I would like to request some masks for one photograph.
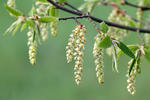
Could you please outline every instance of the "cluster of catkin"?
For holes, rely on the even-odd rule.
[[[103,35],[101,34],[97,34],[96,38],[95,36],[95,41],[93,51],[93,55],[95,59],[96,70],[95,68],[96,72],[96,77],[98,78],[98,82],[99,84],[103,84],[104,82],[104,69],[103,58],[103,54],[104,50],[103,49],[98,47],[98,45],[102,39],[103,37]]]
[[[114,9],[113,10],[110,14],[108,18],[109,21],[123,25],[127,26],[128,24],[128,22],[122,18],[125,18],[125,14],[120,10],[118,9],[120,8],[116,8]],[[116,39],[119,40],[123,39],[123,37],[127,35],[128,31],[127,33],[127,30],[117,29],[119,28],[110,27],[108,31],[108,35],[109,34]]]
[[[78,85],[80,84],[82,71],[83,69],[83,56],[84,52],[83,54],[85,41],[85,36],[86,30],[85,26],[79,25],[77,25],[70,35],[68,42],[68,45],[66,47],[66,55],[67,61],[68,63],[72,61],[73,58],[75,61],[74,71],[75,81],[77,84]]]
[[[129,64],[128,69],[127,79],[128,77],[127,81],[127,85],[128,83],[127,88],[128,92],[132,95],[134,95],[136,91],[135,82],[136,84],[136,78],[137,74],[141,72],[141,67],[140,69],[141,61],[141,57],[144,53],[142,49],[144,48],[142,48],[138,49],[135,53],[136,57],[136,61],[130,73],[129,74],[130,67],[134,59],[131,59],[128,64]]]
[[[134,95],[136,91],[135,82],[136,84],[136,76],[137,70],[136,69],[136,65],[135,65],[132,70],[130,74],[131,75],[127,74],[127,79],[128,77],[127,81],[127,85],[128,83],[127,88],[128,92],[132,95]],[[133,59],[131,60],[130,60],[128,64],[129,64],[128,69],[129,71],[129,68]]]
[[[46,4],[42,2],[37,1],[36,4],[36,5],[38,8],[36,10],[37,14],[47,16],[48,15],[48,11],[51,5],[50,4]],[[49,36],[48,32],[49,33],[47,30],[47,24],[43,23],[41,23],[39,24],[41,31],[41,36],[43,41],[44,41],[48,39],[48,34]]]
[[[33,30],[29,30],[28,34],[27,32],[28,40],[29,51],[28,51],[30,63],[33,65],[36,63],[36,59],[37,49],[37,43],[35,39],[33,38],[35,38]]]

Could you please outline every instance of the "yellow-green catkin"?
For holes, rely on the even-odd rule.
[[[109,21],[112,22],[127,26],[128,24],[129,23],[125,20],[123,20],[123,16],[124,17],[126,16],[121,12],[119,8],[118,9],[116,8],[114,9],[113,9],[108,18]],[[117,40],[123,40],[123,38],[127,36],[128,32],[129,31],[125,30],[113,27],[109,27],[108,33],[109,35]],[[110,56],[112,56],[112,54],[113,48],[111,47],[106,49],[106,53]]]
[[[50,23],[51,31],[52,36],[56,36],[57,34],[57,29],[58,23],[55,21],[54,21]]]
[[[8,0],[7,3],[8,6],[14,8],[16,8],[16,4],[15,0]]]
[[[126,16],[118,9],[120,8],[116,9],[118,8],[114,9],[113,10],[110,14],[108,18],[109,21],[117,23],[122,25],[126,25],[124,26],[128,25],[128,22],[122,19],[122,18]],[[114,38],[118,40],[122,40],[123,38],[123,37],[127,36],[127,32],[128,34],[127,30],[120,29],[112,27],[110,27],[108,31],[108,35],[109,34]]]
[[[104,50],[103,49],[98,47],[99,42],[100,42],[103,37],[103,35],[97,34],[96,38],[95,36],[95,41],[93,51],[93,55],[95,59],[96,70],[95,68],[96,72],[96,77],[98,78],[98,82],[99,84],[103,84],[104,82],[104,69],[103,58],[103,54]]]
[[[130,74],[131,75],[127,74],[127,79],[128,77],[127,81],[127,85],[128,83],[127,88],[128,92],[132,95],[134,95],[136,91],[135,82],[136,84],[136,75],[137,71],[135,67],[136,66],[134,66]],[[131,60],[129,63],[130,66],[131,62]],[[128,67],[128,69],[129,69],[129,68]]]
[[[84,56],[83,50],[84,52],[85,37],[86,30],[85,26],[79,25],[77,26],[76,26],[74,30],[73,29],[72,33],[69,38],[67,47],[66,48],[67,52],[66,50],[66,55],[67,61],[68,63],[72,61],[73,57],[75,61],[74,73],[75,79],[75,83],[76,81],[77,85],[80,85],[81,79],[82,79],[81,76],[83,68],[83,54]]]
[[[136,15],[137,13],[137,19],[141,21],[143,20],[143,17],[144,13],[141,8],[138,8]],[[149,2],[145,0],[140,0],[139,2],[139,6],[150,6],[150,0]],[[150,34],[144,34],[145,43],[149,45],[150,43]],[[137,25],[139,26],[137,26],[138,28],[142,27],[142,23],[139,22]],[[144,3],[147,2],[147,4]]]
[[[73,56],[76,42],[76,33],[79,33],[80,29],[80,26],[78,26],[80,25],[76,26],[74,30],[72,32],[69,37],[67,46],[66,47],[66,55],[67,63],[70,63],[72,60],[74,56]]]
[[[132,63],[134,59],[131,59],[128,63],[129,67],[128,65],[128,72],[127,76],[128,80],[127,78],[127,85],[128,83],[127,88],[128,92],[132,95],[134,95],[136,92],[136,85],[135,87],[136,81],[136,76],[139,72],[140,74],[140,67],[141,61],[140,60],[142,52],[141,49],[139,49],[135,52],[136,58],[137,62],[136,60],[135,64],[132,69],[130,73],[130,76],[129,74],[130,66]]]
[[[40,25],[41,29],[41,36],[43,41],[45,41],[49,38],[48,37],[47,24],[42,24]]]
[[[28,51],[30,63],[33,65],[36,63],[36,59],[37,49],[37,43],[34,39],[33,41],[34,35],[34,34],[31,30],[27,33],[28,39],[28,41],[29,51]]]

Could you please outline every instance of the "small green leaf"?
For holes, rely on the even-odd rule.
[[[127,55],[132,58],[136,58],[135,57],[132,51],[123,43],[119,41],[115,43],[118,45],[118,46],[122,51],[123,52]],[[118,44],[118,42],[119,42],[119,43]]]
[[[9,5],[4,4],[6,5],[4,5],[5,7],[8,11],[10,13],[14,16],[17,17],[23,15],[23,13],[13,8],[8,6]]]
[[[103,33],[107,33],[108,29],[109,29],[107,23],[106,25],[103,21],[101,24],[100,22],[100,28]]]
[[[50,15],[54,17],[58,17],[58,11],[59,13],[58,9],[57,9],[53,6],[51,6],[50,9]]]
[[[22,23],[18,23],[12,33],[13,37],[15,35]]]
[[[118,70],[118,66],[117,61],[118,63],[118,57],[116,47],[117,46],[113,45],[113,60],[112,69],[113,67],[114,71],[119,72]]]
[[[127,45],[128,48],[133,52],[135,52],[139,47],[136,45]],[[119,56],[125,53],[121,50],[119,50],[118,53]]]
[[[44,16],[46,17],[41,17],[39,18],[39,22],[44,23],[49,23],[54,21],[58,21],[58,18],[50,16]]]
[[[135,57],[134,60],[133,58],[130,66],[129,69],[129,76],[136,62],[136,61]]]
[[[28,15],[30,16],[34,16],[32,15],[36,14],[36,10],[34,6],[32,6],[32,8],[29,13]]]
[[[111,46],[112,45],[112,41],[110,37],[111,36],[107,36],[103,38],[98,45],[100,48],[107,48]]]
[[[35,22],[33,20],[27,19],[26,22],[28,27],[32,27],[30,28],[35,29]]]
[[[24,23],[21,28],[21,32],[27,28],[27,23]]]

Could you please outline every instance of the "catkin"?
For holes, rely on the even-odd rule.
[[[93,51],[93,55],[95,59],[96,71],[96,77],[98,78],[98,82],[99,84],[103,84],[104,82],[104,70],[103,57],[103,51],[104,53],[103,49],[98,47],[98,43],[100,42],[103,37],[102,35],[98,34],[97,35],[95,38],[95,41]]]
[[[75,61],[74,73],[75,79],[75,83],[76,81],[77,85],[79,85],[81,80],[81,76],[83,68],[83,57],[84,53],[83,53],[85,41],[85,37],[84,36],[86,32],[86,28],[84,26],[80,25],[76,26],[74,30],[73,30],[71,35],[70,36],[68,41],[68,45],[66,47],[67,52],[66,50],[66,55],[67,61],[68,63],[72,61],[73,57]]]
[[[16,4],[15,0],[8,0],[7,3],[8,6],[14,8],[16,8]]]
[[[135,65],[132,70],[130,74],[131,75],[127,74],[127,79],[128,77],[127,81],[127,85],[128,83],[127,88],[128,92],[132,95],[134,95],[136,91],[135,82],[136,84],[136,71],[137,73],[136,69],[136,65]],[[128,64],[129,64],[130,67],[130,65],[133,59],[131,60],[130,60]],[[128,68],[129,70],[129,66]]]
[[[56,36],[57,34],[57,26],[58,26],[56,21],[54,21],[50,23],[51,31],[52,36]]]
[[[30,31],[26,34],[28,35],[28,39],[29,53],[28,51],[30,63],[33,65],[36,63],[36,59],[37,49],[37,43],[34,39],[33,41],[34,36],[32,31]]]

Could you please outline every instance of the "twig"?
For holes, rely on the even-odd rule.
[[[129,6],[137,8],[141,8],[142,11],[145,11],[150,10],[150,7],[139,6],[131,3],[126,0],[122,0],[122,3]]]
[[[142,42],[143,47],[145,44],[145,42],[139,31],[140,30],[137,30],[137,34],[139,38]]]
[[[80,19],[90,17],[87,15],[85,16],[78,16],[66,17],[59,18],[60,22],[62,20],[75,19]]]
[[[82,12],[67,2],[63,3],[68,6],[78,12],[81,12],[82,14]]]
[[[150,30],[145,29],[141,28],[133,28],[135,27],[126,26],[122,25],[107,21],[97,18],[93,16],[89,16],[92,20],[100,23],[103,22],[105,22],[107,25],[119,28],[128,30],[133,31],[137,31],[137,29],[139,29],[139,32],[145,33],[149,33],[150,35]],[[69,9],[57,4],[57,3],[52,0],[48,0],[48,2],[49,2],[55,6],[57,8],[69,13],[76,15],[82,16],[82,13],[81,12],[77,12]]]

